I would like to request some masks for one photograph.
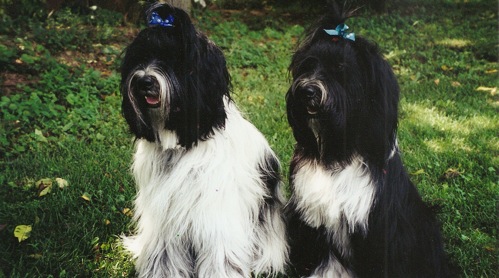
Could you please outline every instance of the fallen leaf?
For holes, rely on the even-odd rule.
[[[35,259],[39,259],[43,258],[43,255],[38,253],[36,254],[32,254],[27,257]]]
[[[35,134],[37,141],[43,142],[46,143],[48,142],[47,138],[43,135],[42,131],[41,131],[37,129],[35,129]]]
[[[88,193],[86,192],[80,197],[86,201],[91,202],[91,195]]]
[[[445,173],[439,178],[442,179],[451,179],[460,176],[462,173],[456,169],[454,168],[450,168],[445,171]]]
[[[490,87],[480,86],[475,90],[478,91],[488,92],[490,93],[494,96],[497,91],[497,87]]]
[[[496,73],[499,71],[496,69],[492,69],[490,70],[486,70],[485,73],[488,74]]]
[[[437,85],[438,86],[440,82],[440,79],[435,79],[434,81],[435,85]]]
[[[133,215],[133,213],[130,208],[124,208],[122,212],[123,212],[123,214],[129,217],[132,217]]]
[[[105,225],[110,225],[111,223],[112,222],[108,219],[105,219],[104,222]]]
[[[450,84],[454,87],[458,87],[461,86],[461,83],[457,81],[454,81]]]
[[[410,174],[412,175],[420,175],[425,173],[424,169],[420,169],[416,171],[412,173]]]
[[[18,238],[18,241],[21,242],[29,238],[32,229],[31,225],[19,225],[15,227],[14,234],[15,237]]]
[[[61,178],[57,178],[55,179],[57,184],[59,185],[57,186],[61,189],[65,189],[64,188],[69,186],[68,181],[64,179]]]
[[[476,87],[476,91],[486,91],[488,92],[493,90],[497,88],[493,87],[490,87],[480,86],[477,88]]]
[[[496,248],[492,246],[485,246],[484,248],[486,251],[493,252],[497,249]]]
[[[454,69],[451,67],[446,66],[448,65],[442,65],[441,68],[443,71],[448,71]]]
[[[43,178],[45,179],[41,179],[35,183],[36,187],[38,190],[38,196],[41,197],[46,195],[51,192],[52,188],[52,180],[47,178]]]

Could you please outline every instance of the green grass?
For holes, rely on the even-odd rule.
[[[0,277],[134,277],[133,263],[120,245],[119,237],[132,231],[128,209],[133,207],[134,186],[129,170],[133,150],[132,139],[120,114],[119,78],[116,71],[121,50],[136,30],[103,21],[93,22],[83,16],[69,22],[66,10],[52,20],[41,22],[27,20],[22,23],[6,18],[2,19],[0,38]],[[498,275],[497,218],[499,147],[497,35],[497,9],[495,1],[449,1],[428,4],[400,6],[386,14],[352,18],[348,24],[354,32],[378,42],[395,71],[402,89],[399,140],[405,164],[426,201],[439,206],[447,252],[464,277],[494,277]],[[301,10],[282,11],[275,8],[262,16],[244,12],[227,14],[219,11],[195,11],[197,25],[225,51],[233,82],[233,97],[245,114],[265,135],[281,160],[285,181],[294,143],[286,118],[284,97],[290,82],[287,68],[296,43],[312,16]],[[70,185],[62,189],[54,185],[50,193],[41,197],[35,183],[42,178],[64,178]],[[28,239],[19,243],[13,232],[17,225],[32,225],[32,231]],[[76,25],[85,25],[85,37],[74,35]],[[67,26],[66,33],[57,33],[53,28]]]

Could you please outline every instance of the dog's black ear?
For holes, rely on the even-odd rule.
[[[395,144],[396,138],[399,96],[399,85],[390,65],[383,57],[378,47],[374,44],[362,38],[358,38],[354,44],[361,57],[362,68],[366,77],[364,87],[367,91],[369,103],[365,104],[369,112],[364,120],[365,124],[366,139],[364,143],[370,149],[367,153],[371,154],[373,162],[376,161],[380,163],[386,161]]]
[[[224,104],[224,96],[230,99],[230,77],[223,52],[203,34],[198,33],[195,43],[191,43],[187,49],[185,60],[188,71],[185,76],[185,92],[181,97],[186,104],[183,114],[183,118],[187,120],[182,128],[183,128],[179,135],[181,143],[188,147],[199,139],[203,140],[212,135],[214,129],[225,127],[226,114]]]
[[[286,99],[287,119],[289,124],[292,128],[293,134],[296,140],[300,145],[311,146],[315,146],[317,142],[316,141],[314,135],[308,127],[307,119],[301,114],[305,113],[298,110],[302,109],[301,104],[295,107],[296,103],[292,100],[292,88],[289,88],[286,94]]]

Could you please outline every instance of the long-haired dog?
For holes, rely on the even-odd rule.
[[[388,63],[383,59],[377,46],[363,38],[347,32],[345,22],[349,15],[332,5],[332,10],[311,29],[293,56],[290,69],[294,81],[286,96],[288,119],[297,142],[290,168],[290,183],[292,195],[286,209],[288,219],[290,242],[290,261],[300,276],[323,277],[443,277],[447,275],[446,260],[438,224],[431,209],[422,200],[404,168],[398,149],[396,136],[399,95],[399,88],[395,77]]]
[[[264,137],[254,126],[244,119],[229,96],[230,78],[222,52],[216,45],[195,29],[188,16],[183,10],[165,4],[155,4],[147,12],[148,27],[141,31],[126,49],[121,70],[122,77],[121,90],[123,96],[122,109],[131,131],[136,137],[136,148],[132,169],[137,185],[134,218],[137,223],[136,235],[125,239],[125,244],[136,258],[136,267],[140,277],[250,277],[251,273],[275,273],[283,271],[287,260],[287,247],[279,171],[279,162]]]

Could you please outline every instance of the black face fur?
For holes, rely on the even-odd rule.
[[[173,131],[177,134],[180,145],[187,148],[194,146],[198,140],[204,140],[212,134],[214,129],[224,127],[226,116],[224,106],[224,95],[229,99],[230,83],[230,77],[226,67],[226,62],[221,50],[208,40],[206,36],[196,30],[188,16],[183,10],[164,4],[156,4],[150,8],[147,14],[148,22],[153,11],[164,19],[171,15],[175,21],[172,27],[155,26],[146,28],[140,32],[131,44],[126,48],[123,62],[121,68],[121,90],[123,97],[122,110],[132,132],[138,138],[144,138],[151,142],[160,140],[157,133],[163,129]]]
[[[382,57],[376,45],[358,36],[355,41],[329,35],[323,29],[332,29],[346,20],[347,16],[332,14],[323,18],[318,25],[313,27],[293,57],[290,67],[293,83],[286,96],[288,119],[298,144],[298,155],[317,158],[326,164],[337,163],[349,163],[354,154],[359,154],[371,163],[383,164],[394,145],[397,122],[397,110],[399,94],[398,84],[389,65]]]

